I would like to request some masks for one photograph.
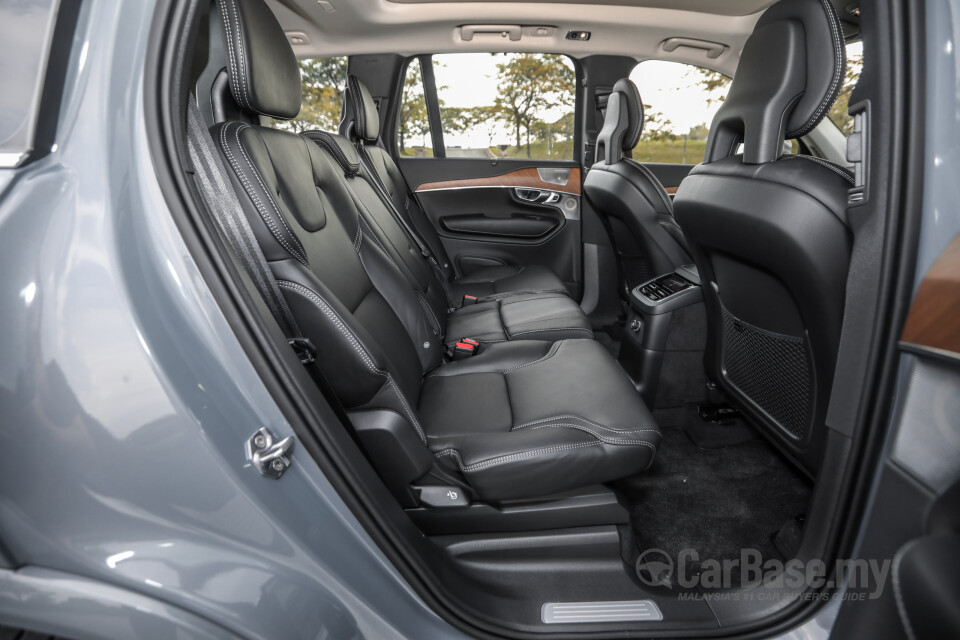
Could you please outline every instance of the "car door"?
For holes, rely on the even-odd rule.
[[[577,297],[581,291],[581,170],[579,161],[576,92],[577,65],[569,57],[550,54],[516,54],[461,53],[417,57],[407,62],[394,141],[399,167],[421,208],[436,228],[458,274],[467,276],[481,267],[543,265],[554,271]]]
[[[834,637],[850,637],[854,631],[873,638],[909,638],[960,637],[960,580],[960,457],[960,324],[956,311],[960,306],[960,238],[958,234],[931,267],[918,287],[901,338],[901,361],[897,400],[891,423],[891,441],[876,483],[858,558],[890,565],[883,574],[890,579],[856,591],[842,603]]]

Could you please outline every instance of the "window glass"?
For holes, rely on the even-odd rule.
[[[846,45],[846,55],[847,59],[845,76],[843,85],[836,101],[829,112],[829,118],[845,135],[849,135],[853,132],[854,124],[854,118],[848,115],[848,108],[850,96],[854,87],[859,79],[863,63],[862,41]]]
[[[316,129],[333,133],[338,130],[342,112],[343,94],[346,84],[348,59],[344,57],[328,57],[302,60],[298,61],[302,82],[302,106],[297,118],[289,121],[271,120],[269,125],[298,132]]]
[[[572,62],[566,56],[554,54],[498,53],[437,54],[433,59],[446,153],[447,157],[522,158],[569,160],[573,159],[575,126],[574,115],[576,74]]]
[[[408,65],[406,73],[398,118],[397,142],[400,156],[412,157],[433,157],[428,114],[425,98],[420,59],[412,59]]]
[[[697,164],[703,160],[710,123],[725,98],[731,79],[718,72],[692,65],[666,61],[648,60],[638,64],[630,74],[630,79],[636,84],[644,105],[645,125],[640,141],[633,151],[633,159],[643,162],[687,164]]]

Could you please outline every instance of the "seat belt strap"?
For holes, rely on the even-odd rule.
[[[406,219],[398,210],[374,166],[371,158],[367,152],[362,142],[358,142],[357,147],[362,163],[371,177],[372,182],[381,200],[388,208],[429,263],[445,292],[449,293],[447,277],[426,243]]]

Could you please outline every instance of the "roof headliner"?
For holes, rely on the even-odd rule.
[[[773,3],[769,0],[524,0],[528,3],[541,4],[568,4],[624,6],[658,8],[671,9],[721,15],[748,15],[761,10]],[[441,3],[454,4],[476,2],[476,0],[387,0],[392,3],[405,4],[434,4]],[[488,3],[495,2],[515,2],[515,0],[487,0]]]
[[[310,43],[293,47],[299,58],[339,55],[394,53],[405,55],[426,53],[511,51],[564,53],[578,58],[596,54],[627,55],[639,60],[653,58],[703,65],[731,75],[736,67],[740,51],[760,14],[774,0],[556,0],[540,0],[479,2],[436,0],[328,0],[335,10],[329,13],[315,0],[268,0],[285,31],[304,32]],[[524,35],[518,42],[496,35],[477,35],[470,41],[461,40],[458,27],[465,24],[498,24],[557,27],[551,36],[542,37]],[[727,45],[720,57],[710,60],[705,51],[680,46],[672,52],[663,51],[660,43],[671,37],[693,38]],[[590,41],[580,42],[563,39],[569,30],[586,30],[592,33]]]

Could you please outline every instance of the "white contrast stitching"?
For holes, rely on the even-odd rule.
[[[843,57],[837,23],[837,17],[832,6],[825,0],[820,0],[823,9],[830,29],[835,55],[835,72],[827,93],[816,109],[813,116],[798,130],[787,134],[787,138],[799,138],[806,134],[818,124],[823,112],[836,100],[835,92],[840,81],[844,74],[845,70],[841,64]]]
[[[478,471],[501,464],[525,459],[543,454],[595,446],[602,444],[599,440],[588,442],[563,445],[559,445],[491,458],[471,465],[464,465],[459,451],[455,449],[446,449],[436,453],[434,457],[454,456],[461,471],[465,472]]]
[[[544,356],[536,360],[509,368],[500,370],[499,373],[503,374],[540,363],[553,357],[558,351],[563,342],[555,342],[548,353]]]
[[[424,444],[427,444],[427,440],[419,422],[409,406],[404,395],[390,374],[386,374],[387,378],[387,383],[393,390],[411,421],[421,439]]]
[[[261,217],[279,243],[295,258],[305,266],[309,266],[305,254],[297,251],[283,236],[270,216],[263,213],[265,208],[252,186],[240,167],[227,141],[226,132],[230,125],[229,124],[220,129],[221,144],[235,173],[239,178],[249,196],[253,201]],[[266,195],[270,195],[270,190],[266,188],[260,177],[258,172],[246,153],[240,140],[240,132],[251,125],[241,124],[236,128],[236,138],[238,147],[255,177]],[[283,222],[283,218],[276,205],[271,198],[271,206]],[[292,231],[290,232],[295,242],[299,243]],[[282,223],[286,226],[286,221]]]
[[[533,426],[540,425],[558,420],[579,420],[602,429],[616,433],[629,433],[652,432],[660,434],[659,430],[645,428],[619,429],[611,428],[581,416],[571,415],[560,415],[529,422],[513,427],[511,431],[522,429]]]
[[[585,426],[571,423],[558,423],[556,424],[546,424],[533,427],[529,430],[547,429],[552,428],[569,428],[581,431],[589,434],[605,444],[612,444],[630,446],[646,446],[656,453],[656,447],[651,443],[641,440],[628,440],[617,438],[613,438],[600,434]]]
[[[239,77],[239,87],[241,90],[242,97],[247,108],[252,109],[249,98],[249,91],[245,69],[245,54],[243,44],[242,31],[238,12],[235,0],[230,0],[232,16],[235,22],[237,46],[233,47],[231,38],[231,55],[236,55],[237,61],[234,71]]]
[[[521,331],[510,334],[511,338],[516,336],[534,333],[565,331],[580,331],[589,333],[592,337],[593,333],[591,329],[579,327],[560,327],[556,328],[533,329]]]
[[[851,184],[854,184],[854,178],[846,171],[840,167],[822,159],[816,157],[803,154],[795,154],[790,156],[789,156],[814,162],[829,169],[842,177]]]

